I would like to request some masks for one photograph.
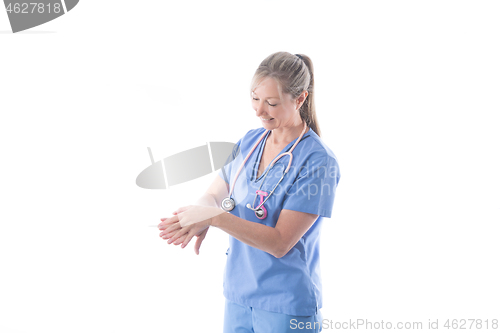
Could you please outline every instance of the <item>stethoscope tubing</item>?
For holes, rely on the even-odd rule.
[[[233,181],[233,183],[231,187],[230,192],[228,197],[231,197],[233,191],[235,186],[236,181],[242,169],[251,155],[258,145],[269,131],[270,130],[266,130],[259,139],[257,143],[254,146],[245,159],[238,170]]]
[[[304,122],[304,127],[299,137],[289,151],[281,154],[274,159],[269,166],[268,170],[267,170],[259,189],[260,190],[269,172],[277,161],[282,157],[289,155],[290,157],[288,165],[280,179],[266,198],[256,208],[252,208],[253,205],[255,205],[255,201],[257,197],[257,193],[251,207],[249,203],[245,206],[255,212],[262,209],[261,208],[274,192],[282,180],[289,170],[292,162],[293,157],[292,153],[296,146],[300,141],[305,133],[307,126]],[[234,201],[231,197],[235,187],[236,182],[240,173],[247,161],[261,141],[267,134],[270,130],[266,130],[261,136],[257,142],[253,147],[239,168],[232,183],[228,197],[223,200],[229,200],[233,201],[233,206],[230,210],[234,209]]]

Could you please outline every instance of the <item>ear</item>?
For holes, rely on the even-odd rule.
[[[297,110],[301,107],[305,100],[308,95],[308,92],[304,90],[299,96],[296,100]]]

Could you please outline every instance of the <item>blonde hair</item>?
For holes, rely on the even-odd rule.
[[[299,111],[302,120],[320,137],[320,131],[316,115],[314,99],[314,82],[313,67],[311,59],[305,55],[301,54],[294,55],[287,52],[277,52],[272,54],[263,60],[257,69],[251,82],[250,95],[263,79],[270,77],[276,80],[281,101],[283,98],[283,94],[290,94],[293,99],[297,99],[304,90],[308,92],[307,96]]]

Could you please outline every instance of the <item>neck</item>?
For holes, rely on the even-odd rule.
[[[282,127],[272,130],[267,140],[270,143],[275,146],[285,146],[291,142],[295,139],[300,136],[304,128],[304,122],[300,119],[290,126]],[[307,133],[307,127],[306,130]]]

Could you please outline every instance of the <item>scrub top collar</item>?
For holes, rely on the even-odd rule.
[[[254,166],[251,178],[252,181],[257,182],[261,180],[266,173],[270,165],[266,166],[266,167],[262,174],[257,178],[256,178],[259,167],[262,157],[263,149],[271,132],[272,131],[269,131],[259,145],[258,151],[256,156],[254,160]],[[293,140],[284,148],[282,150],[277,156],[278,156],[285,152],[288,152],[291,148],[298,138],[298,137]],[[310,137],[310,132],[313,130],[309,127],[308,131],[305,133],[301,140],[302,141],[307,138]],[[282,157],[285,158],[287,157]]]

